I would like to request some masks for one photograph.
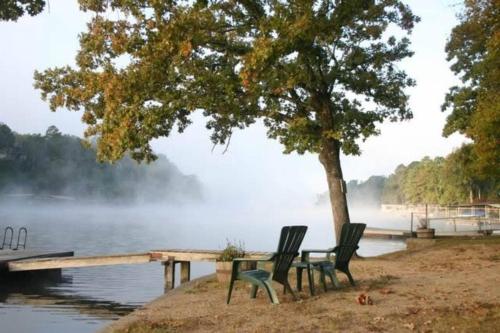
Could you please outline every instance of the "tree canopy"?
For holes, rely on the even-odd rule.
[[[442,133],[447,136],[455,132],[462,133],[474,141],[473,149],[476,156],[474,167],[478,175],[484,179],[491,177],[500,178],[500,130],[500,66],[500,6],[497,0],[464,0],[464,9],[459,17],[460,22],[452,31],[446,47],[447,59],[453,62],[451,68],[454,73],[460,77],[462,85],[452,87],[446,97],[445,102],[442,107],[443,111],[452,110]]]
[[[190,123],[189,116],[194,110],[202,110],[209,119],[207,126],[211,129],[213,142],[224,144],[235,128],[242,128],[254,122],[256,118],[264,118],[271,137],[280,139],[287,151],[320,152],[322,138],[330,137],[340,141],[346,154],[360,153],[355,139],[376,134],[375,124],[387,118],[393,120],[411,118],[403,88],[414,83],[393,63],[412,54],[408,49],[409,40],[383,34],[389,24],[393,23],[410,31],[416,18],[402,2],[391,0],[374,2],[366,0],[346,1],[219,1],[80,1],[81,7],[97,14],[81,37],[76,69],[68,67],[51,69],[35,75],[36,86],[49,101],[51,108],[66,107],[71,110],[84,109],[83,120],[89,125],[87,135],[100,135],[100,157],[117,159],[130,149],[139,158],[151,158],[149,142],[152,138],[169,135],[174,125],[181,131]],[[101,15],[108,10],[121,11],[124,15],[111,20],[112,15]]]
[[[2,0],[0,3],[0,20],[9,21],[17,21],[18,18],[26,14],[34,16],[42,12],[46,4],[45,0]]]
[[[285,152],[318,153],[326,171],[337,229],[349,221],[339,158],[340,150],[347,154],[360,154],[357,140],[378,134],[377,124],[387,119],[394,121],[412,118],[404,89],[415,84],[396,63],[410,55],[408,34],[418,18],[399,0],[292,0],[198,0],[192,1],[122,0],[79,0],[81,8],[96,14],[88,26],[87,32],[81,34],[76,68],[62,67],[35,73],[35,85],[54,110],[62,106],[72,110],[83,110],[83,121],[88,125],[86,137],[98,136],[98,158],[116,160],[129,151],[135,159],[154,159],[149,142],[160,136],[168,136],[175,127],[180,133],[190,124],[192,113],[199,110],[206,116],[213,144],[227,144],[234,130],[244,128],[261,118],[268,129],[268,136],[282,142]],[[401,29],[403,34],[391,33]]]

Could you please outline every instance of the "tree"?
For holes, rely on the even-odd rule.
[[[0,123],[0,150],[6,150],[14,146],[15,141],[15,137],[11,129],[6,125],[2,123]]]
[[[446,181],[445,192],[444,190],[443,199],[447,203],[462,204],[468,200],[470,204],[474,203],[475,199],[479,199],[481,190],[479,181],[475,175],[473,168],[474,161],[476,157],[471,144],[465,144],[447,156],[443,168],[443,177]]]
[[[355,205],[360,205],[364,208],[371,207],[379,207],[381,203],[381,198],[383,189],[387,178],[383,176],[371,176],[365,181],[352,180],[347,183],[347,198],[352,208]]]
[[[9,21],[17,21],[17,19],[25,14],[32,16],[34,16],[42,12],[45,6],[45,0],[2,0],[0,3],[0,20]]]
[[[492,177],[498,179],[500,175],[500,144],[500,97],[500,6],[498,0],[464,0],[464,9],[459,17],[460,23],[452,30],[450,38],[446,45],[447,61],[453,61],[451,68],[454,73],[460,77],[463,85],[451,87],[442,107],[443,111],[452,110],[442,133],[447,136],[455,132],[462,133],[474,141],[473,150],[477,158],[475,162],[475,171],[479,177],[486,179]]]
[[[379,133],[375,125],[387,119],[394,121],[412,118],[404,89],[415,84],[395,63],[411,55],[408,38],[391,36],[387,27],[395,27],[408,34],[418,19],[407,6],[396,0],[318,0],[314,1],[296,0],[285,2],[277,0],[218,0],[172,1],[134,0],[128,1],[80,0],[81,9],[97,13],[81,36],[76,69],[68,67],[57,68],[35,73],[36,88],[41,89],[42,99],[48,99],[52,110],[61,107],[84,111],[83,119],[88,125],[86,137],[98,136],[99,158],[115,160],[128,151],[138,160],[154,158],[149,143],[153,138],[169,135],[175,126],[181,132],[191,123],[190,115],[199,109],[207,118],[213,144],[228,144],[234,130],[244,128],[261,118],[268,129],[268,137],[279,140],[284,146],[284,152],[317,153],[326,171],[337,237],[343,224],[349,222],[345,190],[340,161],[341,150],[346,154],[360,154],[357,141]],[[111,10],[120,13],[115,20],[107,13]]]
[[[58,137],[62,136],[62,134],[56,126],[52,125],[48,127],[45,133],[45,135],[47,138],[51,138]]]
[[[402,164],[398,165],[393,174],[388,177],[384,185],[381,198],[381,204],[402,204],[406,203],[403,191],[403,181],[405,177],[407,172],[407,168]]]
[[[500,112],[500,88],[483,93],[471,121],[472,123],[470,131],[470,135],[474,141],[473,149],[476,157],[474,164],[476,172],[481,179],[485,180],[489,178],[500,180]],[[500,82],[500,62],[497,69],[497,82]],[[500,59],[500,51],[498,51],[497,57]],[[496,49],[500,50],[500,43]]]

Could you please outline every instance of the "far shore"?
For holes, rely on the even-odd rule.
[[[309,296],[306,286],[300,294],[301,300],[295,303],[289,294],[283,295],[281,286],[276,286],[281,305],[271,305],[265,295],[260,291],[256,299],[249,299],[249,286],[241,282],[237,283],[230,306],[225,303],[227,285],[218,283],[213,274],[194,280],[175,289],[103,329],[101,333],[120,332],[308,332],[496,332],[500,326],[500,288],[497,281],[500,276],[500,236],[451,238],[419,241],[413,240],[410,249],[380,256],[354,260],[351,263],[351,270],[357,283],[356,287],[351,287],[343,274],[339,273],[342,286],[339,290],[332,287],[325,293],[316,281],[317,296]],[[360,294],[370,295],[374,305],[359,305],[357,299]],[[291,271],[290,280],[295,286],[295,271]]]

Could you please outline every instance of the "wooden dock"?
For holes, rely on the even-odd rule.
[[[222,251],[218,250],[205,250],[193,249],[189,250],[183,249],[168,249],[166,250],[154,250],[150,252],[152,260],[160,260],[164,266],[164,272],[165,290],[173,289],[175,286],[175,275],[176,265],[180,263],[180,284],[190,281],[190,269],[192,261],[215,262],[221,255]],[[253,258],[258,258],[271,254],[267,252],[257,252],[247,251],[244,257]]]
[[[363,238],[370,238],[393,239],[403,239],[412,238],[412,233],[408,230],[390,229],[376,228],[372,228],[370,227],[365,229],[363,236]]]
[[[107,255],[74,257],[73,251],[63,252],[41,252],[19,251],[4,251],[0,252],[0,273],[17,272],[29,272],[57,270],[64,268],[76,268],[96,266],[118,265],[125,264],[139,264],[153,262],[160,262],[164,267],[165,289],[168,290],[174,288],[175,284],[176,266],[180,265],[180,284],[190,280],[191,262],[215,262],[223,252],[219,250],[185,249],[161,249],[142,253],[135,253]],[[363,237],[373,238],[396,239],[403,239],[411,237],[410,231],[390,229],[367,228],[364,233]],[[259,258],[270,254],[267,252],[249,252],[245,253],[247,258]]]
[[[7,263],[10,272],[21,271],[44,270],[50,269],[73,268],[99,266],[111,265],[130,264],[147,263],[151,261],[151,253],[139,253],[137,254],[124,254],[108,255],[92,256],[70,257],[59,256],[55,258],[46,258],[50,256],[48,255],[42,258],[26,258],[23,260],[11,261]]]
[[[138,264],[156,261],[160,262],[164,265],[165,287],[166,290],[174,288],[175,284],[175,271],[177,264],[180,264],[180,282],[183,283],[190,280],[190,270],[192,261],[210,262],[215,262],[223,251],[204,250],[168,249],[166,250],[155,250],[145,253],[120,254],[110,255],[91,256],[73,257],[73,252],[46,253],[37,253],[9,251],[8,255],[0,256],[0,262],[8,272],[42,271],[58,269],[128,264]],[[247,252],[246,257],[253,258],[258,258],[269,254],[265,252]]]
[[[52,259],[62,257],[71,257],[74,255],[74,251],[58,252],[29,251],[19,250],[20,251],[4,250],[0,252],[0,271],[9,270],[10,272],[9,264],[25,260],[39,260],[45,258],[50,258]]]
[[[167,261],[172,257],[179,261],[197,261],[214,262],[218,259],[222,252],[221,250],[214,250],[192,249],[167,249],[165,250],[153,250],[149,252],[151,255],[153,260]],[[248,251],[245,253],[245,257],[252,258],[259,258],[269,254],[269,252],[262,252]]]

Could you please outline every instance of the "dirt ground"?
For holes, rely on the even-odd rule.
[[[300,294],[301,300],[295,302],[289,294],[283,295],[281,286],[276,285],[281,305],[272,305],[261,289],[256,299],[249,299],[250,286],[238,280],[230,305],[226,305],[227,285],[219,284],[213,276],[194,281],[163,296],[151,303],[107,327],[104,332],[331,332],[500,332],[500,236],[479,239],[439,240],[434,246],[412,251],[404,251],[373,258],[352,260],[351,271],[357,283],[357,287],[351,287],[343,274],[338,273],[342,286],[338,289],[332,287],[325,293],[316,282],[317,296],[310,296],[306,287]],[[363,293],[370,296],[374,305],[360,305],[357,301],[358,296]],[[294,270],[289,278],[295,286]]]

